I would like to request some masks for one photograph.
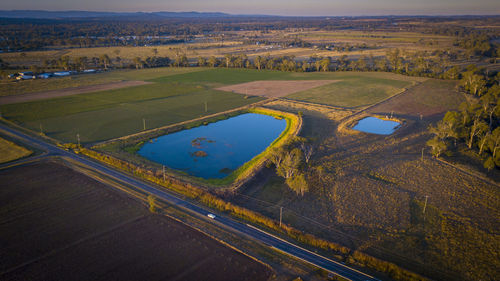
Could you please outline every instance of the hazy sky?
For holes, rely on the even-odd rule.
[[[74,10],[131,12],[136,11],[190,11],[213,12],[223,12],[235,14],[257,14],[319,16],[386,15],[438,15],[461,14],[500,14],[500,0],[138,0],[15,0],[11,1],[1,0],[3,2],[0,9],[5,10],[15,9],[68,10]]]

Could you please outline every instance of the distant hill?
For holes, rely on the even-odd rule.
[[[170,12],[166,11],[154,12],[107,12],[85,11],[56,11],[34,10],[0,10],[0,18],[20,18],[43,19],[57,19],[80,18],[91,18],[114,17],[145,17],[174,18],[206,18],[229,17],[240,17],[237,15],[233,15],[224,13],[214,12]],[[262,15],[240,15],[246,17],[250,16],[267,17]]]

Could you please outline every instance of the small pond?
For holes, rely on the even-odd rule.
[[[353,128],[355,130],[361,131],[363,132],[384,135],[389,135],[393,133],[397,128],[400,124],[399,122],[384,120],[374,117],[366,117],[358,122]]]
[[[271,116],[252,113],[246,113],[224,120],[162,136],[151,140],[141,147],[138,154],[147,159],[164,165],[172,169],[183,171],[193,176],[205,178],[223,178],[266,149],[284,130],[287,124],[285,119],[277,119]]]

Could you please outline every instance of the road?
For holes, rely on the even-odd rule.
[[[209,219],[207,215],[214,212],[184,200],[170,193],[163,191],[151,184],[146,183],[131,176],[97,162],[85,158],[38,139],[32,137],[21,132],[0,124],[0,130],[12,135],[31,146],[38,147],[46,151],[46,156],[60,156],[72,159],[118,181],[135,187],[153,195],[161,199],[170,204],[173,204],[183,208],[192,213],[206,217],[208,221],[212,221],[215,225],[247,236],[318,267],[322,268],[349,280],[358,281],[374,281],[378,279],[342,264],[317,254],[286,241],[248,224],[244,224],[226,216],[216,215],[214,219]]]

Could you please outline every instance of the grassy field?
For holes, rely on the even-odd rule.
[[[146,128],[150,129],[196,118],[242,106],[262,100],[258,97],[247,97],[242,95],[213,90],[209,83],[196,82],[197,76],[192,73],[193,77],[189,79],[174,79],[162,78],[163,80],[153,79],[156,83],[147,85],[115,90],[85,94],[18,104],[5,105],[1,107],[3,116],[33,130],[40,131],[40,125],[45,134],[65,142],[71,142],[76,143],[78,133],[82,143],[101,141],[142,131],[144,127],[143,119],[145,119]],[[177,75],[183,78],[185,75]]]
[[[16,145],[16,144],[4,139],[0,137],[0,164],[3,163],[9,162],[29,155],[33,152],[23,147]]]
[[[500,225],[498,204],[500,197],[497,187],[452,167],[442,164],[431,157],[425,142],[430,138],[427,129],[430,124],[444,115],[445,111],[455,109],[465,98],[455,91],[456,82],[429,79],[411,89],[406,93],[370,109],[368,113],[388,115],[393,111],[396,117],[405,120],[405,124],[392,135],[384,136],[369,134],[346,134],[337,132],[334,128],[338,121],[313,110],[304,110],[303,136],[313,138],[315,147],[315,152],[307,170],[310,192],[302,197],[296,196],[287,186],[282,178],[276,176],[273,170],[264,171],[240,194],[234,198],[234,202],[279,220],[280,207],[284,207],[283,221],[317,235],[366,252],[438,280],[494,280],[499,273],[499,259],[493,258],[500,250],[497,232]],[[423,211],[425,196],[429,196],[425,217]],[[424,162],[420,159],[424,147]],[[331,130],[321,130],[317,128],[331,128]]]
[[[414,82],[408,81],[369,77],[365,75],[355,75],[348,76],[342,76],[342,81],[319,87],[313,89],[292,94],[286,97],[296,100],[343,107],[353,108],[366,106],[378,102],[404,90],[404,89],[412,86]]]
[[[2,254],[0,258],[0,280],[189,280],[202,280],[209,276],[214,280],[267,280],[272,273],[269,268],[245,255],[226,246],[200,232],[167,217],[150,213],[146,207],[128,196],[60,164],[45,162],[0,171],[0,239],[2,243]]]
[[[201,68],[166,68],[158,68],[134,70],[118,70],[96,74],[80,75],[59,78],[30,80],[17,82],[11,81],[0,81],[0,96],[4,96],[53,90],[91,85],[95,85],[121,81],[142,81],[170,75],[174,75],[182,73],[192,72],[201,70]]]
[[[223,85],[234,84],[259,80],[315,80],[320,79],[339,80],[350,85],[357,85],[359,92],[368,91],[372,88],[381,89],[375,94],[381,99],[397,92],[396,86],[407,86],[418,79],[399,75],[379,73],[291,73],[287,72],[216,68],[217,69],[179,69],[168,68],[134,71],[121,71],[95,75],[105,75],[103,79],[141,79],[154,83],[147,85],[64,97],[17,104],[2,105],[0,109],[4,117],[33,130],[41,131],[49,136],[63,141],[76,143],[78,133],[82,143],[96,142],[139,132],[144,129],[144,118],[146,125],[146,130],[196,118],[242,106],[262,100],[260,97],[250,97],[233,93],[213,90]],[[363,96],[359,97],[345,95],[335,98],[342,106],[355,107],[361,103],[366,104],[373,95]],[[324,98],[319,98],[313,102],[325,102]]]

